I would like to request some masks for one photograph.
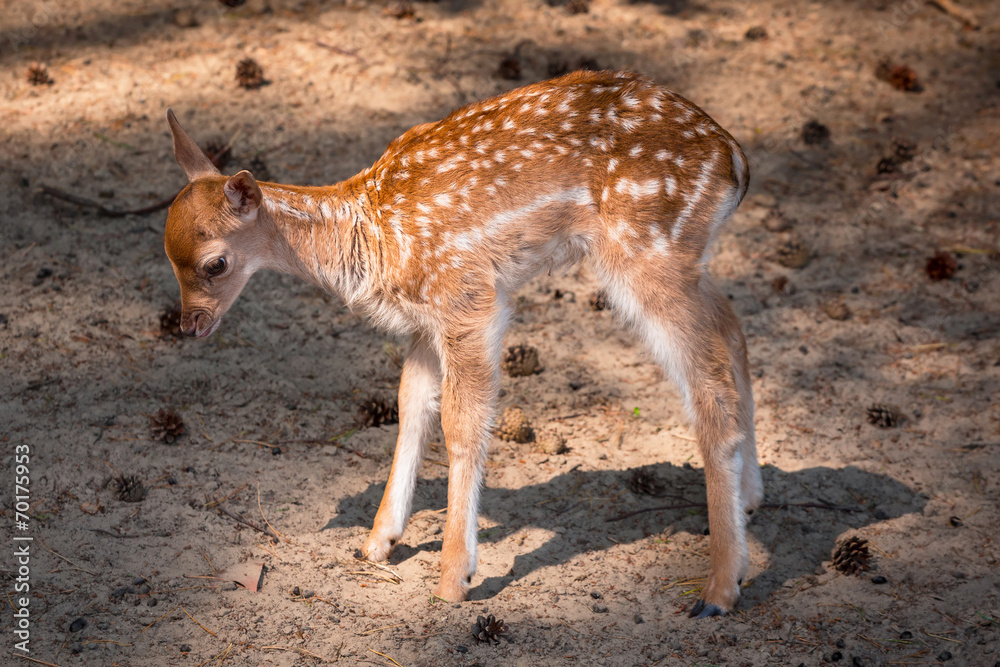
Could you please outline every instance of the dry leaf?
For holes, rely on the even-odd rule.
[[[221,572],[217,573],[214,578],[226,581],[233,581],[251,592],[258,592],[263,572],[263,563],[256,563],[248,562],[234,565]]]

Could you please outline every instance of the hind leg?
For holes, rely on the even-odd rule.
[[[740,395],[741,409],[738,413],[742,419],[741,428],[742,437],[740,441],[739,450],[742,457],[741,492],[742,508],[748,516],[752,515],[760,505],[763,499],[763,485],[757,455],[753,418],[754,412],[754,403],[752,386],[750,378],[746,344],[741,328],[737,323],[731,329],[728,337],[730,356],[733,367],[736,385]],[[731,312],[728,302],[713,286],[709,285],[716,310]]]
[[[705,467],[711,541],[710,574],[701,598],[692,611],[693,616],[703,617],[724,614],[736,606],[740,585],[750,569],[746,534],[746,511],[760,503],[761,489],[753,442],[752,399],[740,326],[728,304],[699,267],[669,267],[659,262],[633,265],[625,279],[607,281],[614,302],[621,307],[624,316],[636,326],[656,358],[681,389],[688,412],[693,421]]]

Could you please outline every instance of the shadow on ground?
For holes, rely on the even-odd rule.
[[[621,491],[637,469],[610,471],[570,471],[542,484],[515,489],[485,488],[483,493],[481,514],[501,524],[480,541],[496,542],[529,525],[553,532],[555,536],[537,549],[516,555],[513,566],[505,576],[485,578],[470,592],[470,599],[489,599],[515,580],[526,577],[540,568],[564,564],[579,555],[637,541],[648,535],[670,532],[702,534],[708,526],[704,508],[686,508],[645,512],[619,519],[623,515],[648,508],[705,503],[705,491],[703,470],[664,464],[640,468],[665,481],[669,496],[654,498]],[[770,567],[755,574],[744,594],[744,607],[765,601],[784,582],[813,572],[819,564],[829,559],[838,538],[845,532],[922,510],[928,498],[886,475],[870,473],[851,466],[839,469],[819,467],[789,472],[767,465],[762,469],[767,496],[750,527],[750,535],[770,551]],[[370,527],[385,487],[382,482],[340,502],[337,515],[323,527],[358,526]],[[413,511],[441,508],[447,501],[447,479],[419,480]],[[406,560],[419,551],[441,551],[440,539],[415,545],[408,542],[405,533],[390,559],[395,564]],[[594,511],[591,506],[616,495],[616,505]],[[841,509],[793,506],[801,503],[828,504]],[[656,575],[670,576],[669,570]]]

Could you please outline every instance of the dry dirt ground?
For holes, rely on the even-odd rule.
[[[659,665],[992,664],[1000,660],[1000,336],[1000,159],[1000,4],[984,0],[959,2],[971,21],[922,2],[605,1],[552,7],[540,1],[416,3],[411,9],[364,2],[253,0],[233,10],[215,2],[74,0],[26,3],[0,1],[0,225],[0,419],[5,607],[1,664],[27,664],[14,649],[14,454],[20,444],[30,449],[30,582],[30,657],[54,665],[286,665],[340,661],[381,665]],[[185,179],[173,160],[163,110],[171,105],[198,141],[233,141],[231,172],[246,165],[282,183],[334,183],[371,163],[396,134],[471,100],[516,87],[503,72],[531,82],[579,65],[639,70],[694,100],[734,134],[752,159],[752,192],[720,238],[712,268],[747,332],[758,409],[756,423],[768,505],[750,526],[752,571],[736,614],[698,622],[686,618],[708,568],[702,465],[675,391],[612,314],[588,306],[595,285],[588,265],[535,280],[523,291],[508,342],[538,347],[543,372],[504,380],[501,407],[521,405],[539,433],[565,437],[567,451],[547,454],[536,445],[493,441],[480,522],[480,561],[470,601],[452,605],[433,599],[446,497],[446,454],[436,443],[421,471],[414,516],[386,571],[355,561],[387,478],[396,425],[355,430],[357,399],[395,390],[401,341],[371,329],[334,298],[284,276],[254,278],[217,333],[205,341],[161,336],[160,315],[179,295],[161,244],[165,212],[115,217],[41,193],[46,184],[120,210],[147,206],[175,193]],[[829,562],[836,544],[852,535],[870,540],[872,569],[857,577],[838,573]],[[178,411],[187,432],[171,444],[153,439],[148,418],[164,407]],[[509,629],[498,645],[476,643],[470,628],[485,613],[502,618]],[[262,65],[266,85],[252,91],[236,87],[235,63],[248,56]],[[906,420],[886,430],[868,423],[865,411],[877,402],[896,405]],[[258,593],[208,576],[264,566]],[[635,492],[629,482],[640,468],[665,484],[658,497]],[[116,478],[134,475],[146,488],[139,503],[120,500]],[[33,61],[46,64],[52,84],[30,85],[25,72]],[[613,520],[626,512],[672,505],[686,506]],[[939,251],[938,271],[927,274],[927,259]]]

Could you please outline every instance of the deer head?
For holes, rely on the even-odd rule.
[[[252,275],[260,266],[261,251],[257,229],[262,193],[256,181],[248,171],[242,171],[230,177],[223,176],[180,125],[172,111],[167,109],[167,120],[173,137],[175,157],[190,181],[176,197],[168,213],[165,232],[165,250],[180,286],[182,307],[180,327],[185,334],[203,337],[213,333]]]

